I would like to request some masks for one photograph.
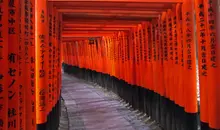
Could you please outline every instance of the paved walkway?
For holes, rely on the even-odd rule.
[[[69,122],[69,130],[161,130],[157,127],[153,125],[155,124],[144,116],[137,116],[138,112],[128,108],[117,96],[110,92],[105,91],[105,90],[98,86],[78,79],[72,76],[63,73],[63,81],[62,96],[64,100],[67,111]],[[144,122],[145,119],[145,124]]]

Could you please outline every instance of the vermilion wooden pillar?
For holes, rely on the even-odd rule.
[[[137,33],[138,35],[137,30],[137,28],[135,27],[133,31],[134,31],[133,34],[134,32],[133,43],[134,50],[133,48],[134,58],[134,65],[133,63],[134,69],[133,74],[134,78],[133,76],[134,80],[134,85],[138,86],[138,79],[139,81],[138,76],[139,73],[138,68],[138,63],[139,65],[138,60],[139,60],[138,53],[138,43],[137,36],[138,38]]]
[[[197,113],[198,109],[197,108],[197,104],[196,87],[197,89],[196,80],[196,56],[195,52],[196,50],[194,42],[195,42],[194,39],[194,17],[193,12],[194,4],[193,0],[184,0],[183,7],[183,12],[182,10],[183,16],[183,34],[185,53],[184,59],[185,63],[185,66],[187,77],[185,77],[185,81],[187,81],[186,85],[185,86],[186,89],[185,94],[185,111],[189,113]]]
[[[167,90],[168,94],[167,92],[168,98],[172,101],[174,101],[174,98],[172,90],[173,84],[172,84],[173,82],[173,78],[172,74],[173,76],[172,70],[173,72],[172,64],[173,66],[173,48],[172,33],[172,12],[170,8],[167,12],[167,22],[166,20],[167,28],[167,40],[168,54],[167,52],[168,57],[167,68],[166,67],[167,71],[167,88],[168,92]]]
[[[57,84],[58,86],[57,81],[57,43],[58,45],[57,40],[57,17],[58,19],[57,15],[57,11],[56,8],[52,8],[52,39],[53,43],[52,41],[53,51],[52,55],[53,59],[53,68],[52,73],[53,71],[53,91],[54,89],[53,93],[54,97],[53,102],[53,106],[54,108],[57,102],[58,97],[57,94]],[[71,58],[70,56],[69,58]]]
[[[168,37],[167,30],[167,13],[165,12],[163,12],[161,17],[162,27],[162,47],[163,51],[162,49],[163,57],[163,78],[164,82],[163,89],[164,87],[163,92],[163,96],[168,97],[168,81],[167,83],[168,78],[167,77],[168,73],[167,69],[168,65],[168,42],[167,35]]]
[[[142,42],[143,46],[143,65],[144,77],[143,81],[144,79],[144,86],[147,90],[149,86],[148,82],[149,84],[149,82],[148,78],[149,79],[148,75],[149,77],[148,73],[149,75],[148,68],[148,60],[147,62],[148,56],[148,43],[149,45],[148,41],[149,35],[147,30],[149,23],[147,22],[143,24],[143,29],[142,33],[143,37],[142,35],[143,39],[143,44]]]
[[[48,107],[48,111],[51,111],[54,106],[54,87],[53,89],[54,83],[53,75],[55,72],[53,70],[53,43],[54,43],[53,38],[53,5],[51,2],[48,6],[48,19],[49,27],[48,25],[49,35],[49,44],[48,51],[49,57],[48,57],[49,59],[48,70],[49,68],[48,73],[48,104],[49,102]]]
[[[152,59],[152,72],[151,76],[152,74],[152,80],[151,78],[152,82],[153,89],[152,89],[156,94],[157,92],[157,86],[158,88],[156,80],[157,76],[156,78],[157,73],[153,73],[157,71],[156,68],[157,70],[157,66],[156,64],[157,60],[157,56],[156,52],[157,54],[156,45],[156,22],[155,20],[152,24],[152,36],[151,34],[152,38],[151,41],[152,45],[151,43]]]
[[[144,42],[143,33],[143,26],[141,23],[139,26],[139,30],[138,34],[139,38],[138,36],[139,42],[139,46],[140,50],[139,51],[140,55],[139,53],[140,57],[140,66],[139,71],[140,71],[139,75],[140,79],[140,86],[143,87],[144,87],[144,73],[143,69],[144,65],[144,56],[143,58],[144,54],[143,52],[144,52],[143,40]]]
[[[184,106],[186,114],[186,124],[185,124],[187,129],[191,130],[197,129],[197,121],[196,123],[197,117],[198,108],[197,103],[197,87],[196,68],[196,52],[195,39],[194,28],[195,24],[194,17],[194,0],[184,0],[182,11],[183,19],[183,35],[184,55],[184,83],[185,81],[184,88],[184,96],[185,104]]]
[[[179,79],[178,76],[179,78],[178,70],[179,72],[178,64],[179,60],[178,59],[178,43],[177,28],[177,17],[176,6],[177,5],[173,6],[172,11],[172,20],[171,18],[172,22],[172,47],[173,51],[172,52],[173,54],[172,58],[173,56],[172,60],[173,60],[172,64],[173,72],[173,81],[172,79],[173,84],[171,85],[173,85],[172,89],[173,93],[173,99],[176,104],[177,104],[177,100],[179,95],[178,90]]]
[[[208,39],[207,32],[207,25],[205,19],[207,19],[207,16],[203,15],[205,14],[204,0],[196,0],[195,2],[196,18],[197,24],[196,22],[197,28],[197,34],[198,52],[198,56],[199,74],[200,92],[200,114],[201,126],[202,130],[206,127],[208,126],[209,115],[208,110],[208,93],[207,89],[209,85],[207,78],[207,76],[209,76],[208,72],[209,70],[208,62],[209,58],[207,54],[208,54],[208,44],[207,37]]]
[[[164,74],[163,73],[161,66],[162,67],[161,52],[161,19],[160,17],[157,21],[157,31],[156,36],[157,52],[157,70],[158,74],[157,75],[157,80],[161,82],[158,83],[158,88],[157,90],[159,95],[158,96],[160,95],[161,97],[161,86],[164,84],[162,84],[163,82],[161,78],[163,76],[160,76]]]
[[[15,0],[13,1],[8,1],[7,5],[10,12],[8,14],[8,22],[9,20],[8,29],[5,30],[8,30],[8,54],[7,58],[9,63],[8,65],[9,65],[7,70],[9,79],[8,80],[8,86],[7,84],[8,90],[8,112],[7,110],[8,116],[8,123],[6,121],[5,124],[8,124],[8,128],[10,130],[18,130],[20,125],[19,124],[19,99],[19,86],[20,88],[19,81],[19,35],[20,9],[20,5],[19,0]]]
[[[148,36],[148,43],[147,41],[148,45],[147,52],[148,50],[147,63],[148,61],[147,68],[148,75],[147,77],[149,82],[148,85],[148,89],[153,91],[153,87],[152,72],[152,34],[153,36],[152,31],[152,25],[150,22],[147,28]]]
[[[8,84],[9,86],[8,72],[9,67],[8,66],[9,61],[8,60],[8,32],[4,30],[8,30],[8,15],[9,17],[8,10],[8,2],[6,1],[1,1],[0,4],[1,11],[0,12],[1,17],[0,22],[0,31],[1,35],[0,40],[0,63],[1,67],[0,72],[0,105],[1,109],[0,114],[0,119],[2,124],[0,127],[0,129],[5,130],[9,129],[8,128],[8,100]]]
[[[23,1],[19,1],[20,7],[20,15],[19,30],[20,34],[19,32],[19,69],[18,71],[19,75],[19,129],[26,129],[25,124],[26,126],[26,115],[30,111],[26,110],[26,104],[28,99],[26,99],[27,89],[27,82],[25,82],[26,78],[28,80],[30,80],[28,76],[28,71],[25,71],[25,69],[28,69],[29,71],[29,64],[28,66],[29,59],[28,61],[29,56],[28,54],[29,36],[28,38],[29,33],[29,29],[28,22],[26,24],[25,19],[29,19],[29,14],[28,16],[29,10],[25,10],[25,6],[29,7],[27,6],[28,2],[26,3]],[[27,15],[24,14],[27,13]]]
[[[62,42],[62,27],[63,29],[62,25],[62,21],[63,23],[62,18],[62,14],[59,14],[58,17],[58,60],[57,58],[58,62],[57,60],[58,64],[58,95],[60,100],[61,92],[62,79],[61,75],[62,77],[61,67],[62,69],[62,50],[61,52],[62,48],[62,44],[61,46]]]
[[[47,29],[48,25],[47,20],[48,19],[47,14],[47,1],[43,0],[37,0],[35,4],[36,4],[35,14],[36,18],[35,17],[36,22],[35,27],[36,28],[35,31],[36,35],[35,39],[36,45],[36,117],[37,129],[40,130],[46,130],[47,118],[48,110],[47,112],[48,102],[48,72],[47,68],[48,64],[48,33]]]
[[[209,127],[212,129],[216,130],[220,129],[220,103],[219,105],[220,99],[220,87],[219,89],[220,81],[218,77],[220,68],[219,66],[220,64],[220,44],[219,46],[220,40],[219,36],[220,32],[220,28],[219,24],[220,20],[220,12],[219,14],[220,1],[218,0],[204,0],[205,16],[206,20],[205,21],[207,25],[207,37],[208,35],[207,41],[208,45],[207,49],[208,53],[207,52],[208,62],[208,72],[207,76],[208,86],[205,91],[208,91],[208,109]]]
[[[130,73],[131,85],[135,85],[135,62],[136,64],[135,57],[135,41],[134,36],[135,38],[135,33],[133,29],[130,33],[130,56],[131,54],[130,59],[130,71],[131,69]]]
[[[30,129],[32,130],[36,130],[36,79],[36,71],[35,67],[36,61],[36,51],[35,32],[35,17],[35,0],[30,0],[30,7],[29,5],[30,14],[29,12],[30,17],[29,21],[30,21],[29,27],[30,29],[29,33],[30,43],[29,52],[30,60],[29,58],[30,70],[29,74],[30,80],[28,84],[29,88],[29,90],[28,88],[30,95],[31,100],[30,104],[31,103],[26,109],[31,109],[31,115],[26,115],[28,116],[27,120],[31,119],[31,128],[28,126],[30,126],[28,123],[26,129],[26,130]]]
[[[184,82],[184,64],[183,55],[184,57],[183,52],[183,26],[182,11],[181,13],[182,9],[182,4],[177,4],[176,9],[177,28],[177,41],[178,51],[178,55],[176,55],[178,59],[178,60],[175,61],[178,62],[177,68],[178,70],[178,82],[177,86],[178,90],[177,88],[178,93],[177,98],[177,104],[181,107],[183,107],[184,106],[183,101],[184,95],[183,97],[184,84],[183,86]]]
[[[129,73],[128,69],[129,71],[128,64],[128,53],[129,49],[128,51],[129,43],[128,39],[128,35],[126,32],[126,35],[125,33],[123,38],[125,46],[125,51],[124,49],[125,52],[124,53],[125,57],[123,58],[125,58],[124,65],[125,72],[124,73],[125,80],[128,84],[129,80]]]

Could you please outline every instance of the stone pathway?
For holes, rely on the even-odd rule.
[[[65,105],[62,109],[63,110],[61,120],[66,120],[60,122],[67,125],[65,127],[63,126],[61,130],[67,130],[69,125],[69,130],[161,130],[156,123],[146,116],[142,114],[137,111],[132,110],[132,109],[129,105],[124,103],[118,96],[113,93],[107,91],[95,84],[87,82],[66,74],[63,74],[63,78],[62,80],[63,84],[62,93],[62,97],[64,100]],[[67,113],[65,115],[65,107]]]

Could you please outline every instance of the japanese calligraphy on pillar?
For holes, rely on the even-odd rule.
[[[152,49],[153,61],[157,61],[156,48],[156,26],[159,26],[154,24],[152,27],[152,35],[153,33],[152,38]]]
[[[138,32],[139,34],[139,38],[138,36],[139,40],[139,44],[138,42],[139,46],[140,50],[139,49],[140,53],[140,59],[142,62],[143,58],[143,52],[142,54],[143,50],[143,46],[142,42],[143,44],[142,33],[142,27],[143,29],[142,25]]]
[[[168,51],[169,55],[168,53],[168,58],[172,63],[173,57],[173,39],[172,24],[172,18],[170,14],[168,17],[168,22],[167,20],[168,24],[167,22],[168,26]]]
[[[163,20],[163,26],[162,24],[163,28],[163,32],[162,30],[163,34],[162,32],[163,40],[163,51],[164,55],[163,53],[164,57],[164,61],[168,61],[168,43],[167,38],[168,40],[167,29],[167,21],[165,20]]]
[[[184,64],[184,74],[188,76],[184,77],[184,80],[188,82],[183,86],[185,86],[184,90],[186,90],[185,93],[185,100],[183,101],[187,102],[187,105],[185,107],[185,111],[188,112],[193,113],[197,112],[197,95],[196,93],[197,89],[196,66],[196,51],[194,37],[194,28],[195,24],[194,19],[194,1],[190,0],[185,0],[183,4],[183,8],[182,12],[183,18],[183,26],[184,52],[184,62],[187,64]]]
[[[61,40],[60,37],[61,39],[60,32],[60,15],[57,11],[56,27],[57,38],[56,36],[57,44],[57,50],[56,48],[57,55],[56,53],[57,57],[56,59],[57,67],[57,71],[56,69],[57,75],[57,102],[59,99],[60,90],[61,80],[61,73],[60,69],[61,71],[60,58],[60,47],[61,49],[60,43],[61,45],[60,40]],[[85,45],[84,43],[83,45]]]
[[[163,61],[161,59],[161,18],[159,18],[157,22],[156,35],[155,33],[156,37],[156,53],[157,57],[156,68],[157,66],[156,71],[157,69],[156,79],[157,79],[161,82],[156,82],[157,86],[157,91],[161,96],[161,91],[164,84],[163,83],[163,77],[162,79],[163,75],[162,64]]]
[[[53,100],[52,96],[53,96],[52,90],[53,82],[53,72],[54,74],[53,69],[53,36],[52,38],[53,34],[53,17],[52,12],[53,14],[53,7],[51,3],[49,6],[49,15],[48,19],[49,27],[49,61],[48,59],[49,64],[47,65],[49,65],[48,76],[48,95],[49,109],[48,107],[49,111],[50,111],[54,104],[53,105]]]
[[[61,76],[61,54],[62,56],[61,50],[62,38],[61,40],[62,36],[62,16],[63,15],[59,14],[58,29],[58,73],[59,71],[58,78],[58,88],[59,86],[58,91],[58,95],[60,98],[61,86],[61,81],[62,83],[61,79],[62,81]]]
[[[187,50],[187,68],[191,70],[192,68],[192,57],[191,46],[193,41],[192,40],[192,30],[188,27],[192,26],[190,22],[191,18],[190,17],[190,12],[186,12],[185,14],[186,28],[186,36]]]
[[[198,58],[199,70],[200,94],[200,120],[205,123],[208,123],[208,99],[207,86],[209,85],[207,80],[208,72],[208,67],[207,63],[208,58],[207,53],[208,49],[207,36],[207,26],[205,21],[204,6],[203,0],[196,0],[195,3],[196,12],[197,28],[198,49],[198,53],[199,57]]]
[[[8,128],[8,77],[7,79],[8,75],[8,32],[4,30],[8,30],[8,2],[5,0],[1,0],[0,3],[0,63],[1,67],[0,72],[0,130],[7,130]]]
[[[132,65],[132,72],[133,74],[131,78],[132,78],[133,84],[137,83],[136,82],[136,77],[135,79],[136,73],[133,72],[136,72],[137,56],[136,55],[136,41],[135,30],[133,30],[132,35],[132,42],[131,46],[132,60],[131,59],[132,63],[131,61]]]
[[[131,60],[132,66],[135,62],[135,43],[134,45],[135,41],[134,43],[135,39],[135,34],[133,31],[131,34],[131,42],[132,42],[130,46],[131,48],[130,53],[131,51]]]
[[[47,108],[48,102],[47,104],[48,92],[48,84],[47,80],[48,74],[47,76],[48,58],[48,33],[45,29],[48,27],[47,18],[47,1],[36,1],[36,18],[36,27],[37,27],[35,31],[36,35],[36,43],[37,47],[36,52],[36,92],[36,105],[37,110],[36,112],[37,118],[36,123],[39,124],[45,123],[47,120]]]
[[[178,49],[177,34],[177,19],[175,14],[172,18],[172,23],[173,37],[173,43],[174,57],[174,64],[179,64],[178,55]]]
[[[183,51],[184,53],[183,46],[183,26],[182,21],[183,23],[182,18],[182,4],[177,4],[176,9],[176,17],[177,29],[177,33],[178,55],[178,64],[177,68],[179,77],[178,78],[178,87],[177,85],[178,89],[177,96],[178,96],[177,103],[178,104],[183,107],[183,103],[184,101],[182,99],[183,95],[183,91],[184,85],[183,87],[184,80],[183,82],[184,75],[183,77],[184,71],[184,66],[183,68],[184,62],[183,57],[184,59]]]
[[[153,27],[152,26],[154,25],[150,24],[149,25],[147,28],[148,36],[149,36],[148,39],[148,58],[147,59],[148,63],[147,68],[148,68],[147,72],[148,70],[148,75],[151,75],[149,76],[148,77],[149,85],[148,85],[150,90],[153,90],[153,86],[151,78],[152,76],[151,77],[152,71],[152,58],[153,54],[152,49],[152,41],[153,37],[152,39],[153,35],[152,30]]]
[[[45,67],[46,69],[45,65],[45,61],[46,49],[46,44],[45,42],[46,38],[45,34],[39,34],[38,36],[40,43],[40,57],[39,61],[40,59],[40,64],[39,69],[40,67],[39,73],[39,77],[41,78],[45,78],[46,72]],[[44,97],[46,93],[46,91],[43,87],[40,91],[39,96],[41,97],[40,108],[41,111],[45,111],[46,107],[45,108],[46,103],[45,100],[42,100],[46,97]],[[41,12],[43,16],[46,15],[42,12]],[[42,19],[44,19],[43,17]]]
[[[8,2],[8,12],[9,10],[8,19],[8,46],[10,46],[10,48],[8,48],[8,60],[9,64],[8,73],[9,78],[8,83],[9,81],[8,88],[8,129],[13,130],[17,130],[19,127],[19,84],[18,79],[19,73],[19,63],[18,58],[19,58],[18,54],[19,48],[19,25],[20,19],[19,17],[20,13],[19,0],[11,0],[9,1]]]
[[[141,45],[142,43],[143,50],[142,54],[143,53],[142,57],[143,55],[142,70],[141,72],[143,72],[142,75],[144,76],[142,76],[143,78],[142,79],[143,87],[147,87],[148,86],[147,83],[148,83],[147,78],[148,74],[146,73],[147,71],[147,46],[148,42],[147,41],[148,35],[146,25],[148,23],[143,23],[142,30],[142,34],[141,32],[142,38],[143,39]]]
[[[127,60],[130,61],[130,52],[129,49],[130,51],[129,46],[130,46],[129,43],[130,39],[128,38],[131,37],[127,34],[126,38],[127,50],[126,49],[127,53],[126,51],[127,55]]]
[[[198,31],[199,35],[198,41],[200,48],[199,46],[199,50],[201,57],[200,67],[201,67],[200,71],[200,75],[203,76],[207,76],[207,68],[208,70],[207,63],[207,54],[206,50],[207,52],[206,35],[207,35],[206,32],[205,20],[204,13],[204,7],[203,3],[201,3],[196,7],[199,12],[198,13],[198,17],[197,15],[199,22],[198,20],[199,24],[198,24],[199,26],[197,27],[199,32]]]
[[[121,44],[120,42],[121,46],[121,77],[124,81],[123,72],[124,74],[124,47],[125,47],[123,39],[124,35],[123,37],[123,33],[122,31],[120,38]]]
[[[151,47],[152,49],[151,42],[152,44],[152,39],[151,34],[152,36],[151,29],[152,25],[149,25],[147,28],[148,36],[149,34],[148,43],[148,58],[147,58],[149,63],[150,61],[151,63],[152,57],[151,58],[152,55],[152,51]]]
[[[35,67],[35,0],[30,0],[29,9],[29,24],[29,42],[29,55],[30,71],[29,73],[30,81],[27,82],[29,83],[28,85],[29,89],[28,90],[31,95],[30,96],[31,100],[30,105],[27,105],[30,107],[31,115],[27,115],[31,118],[31,128],[29,128],[29,124],[26,128],[28,130],[28,129],[35,130],[36,128],[36,108],[35,87],[35,74],[36,76]]]
[[[168,59],[166,76],[167,78],[167,87],[168,93],[170,100],[174,101],[174,95],[173,90],[174,92],[173,88],[174,84],[172,83],[174,83],[173,76],[174,78],[173,73],[168,73],[173,70],[173,58],[174,56],[173,51],[174,53],[173,48],[173,39],[172,24],[172,13],[171,9],[168,9],[167,14],[167,36],[168,40],[167,38],[168,54]]]
[[[57,32],[56,24],[57,26],[56,21],[57,19],[56,14],[56,12],[57,14],[56,9],[53,8],[53,13],[52,22],[53,38],[53,54],[52,52],[53,60],[53,80],[54,82],[52,86],[52,91],[53,95],[52,99],[54,103],[55,106],[57,99],[57,71],[56,73],[57,69],[57,63],[56,59],[57,55],[56,56],[57,42],[57,35],[56,30]],[[69,58],[71,58],[71,55],[70,50],[69,53]],[[69,60],[71,61],[73,59]]]
[[[27,79],[26,74],[27,70],[25,73],[24,71],[26,66],[25,65],[24,58],[25,52],[24,54],[25,48],[25,40],[24,42],[25,34],[25,29],[23,25],[25,25],[25,5],[24,1],[19,1],[19,8],[20,12],[19,17],[20,17],[19,24],[19,56],[18,60],[19,64],[19,71],[18,69],[19,77],[19,129],[21,130],[25,129],[25,104],[26,102],[25,97],[26,93],[25,92],[27,88],[24,79]]]
[[[157,92],[157,86],[155,81],[157,78],[156,76],[157,74],[153,72],[156,72],[157,64],[156,66],[157,58],[157,52],[156,48],[157,50],[156,39],[156,32],[157,32],[156,30],[158,25],[155,23],[152,25],[152,39],[151,43],[152,41],[151,47],[152,45],[152,74],[151,72],[152,78],[152,85],[154,85],[153,91]]]
[[[220,83],[218,75],[219,75],[219,58],[220,45],[219,47],[220,40],[219,35],[220,31],[219,24],[220,19],[219,18],[219,4],[220,6],[219,0],[204,0],[205,6],[204,4],[205,10],[205,15],[207,27],[207,47],[208,55],[207,53],[208,68],[208,72],[207,76],[208,82],[208,88],[206,85],[206,91],[208,91],[208,101],[212,102],[208,102],[208,110],[209,126],[210,128],[219,129],[220,129],[220,119],[219,115],[220,115],[219,111],[220,107],[219,102],[220,97],[219,96],[220,91],[219,86]]]
[[[168,31],[167,21],[168,23],[167,18],[167,12],[163,12],[162,16],[161,20],[162,19],[162,43],[163,48],[162,50],[163,54],[162,52],[163,58],[164,78],[164,87],[166,88],[164,92],[166,97],[168,97],[168,93],[169,93],[167,88],[167,84],[168,80],[167,81],[168,76],[168,72],[169,73],[167,69],[168,65],[169,58],[168,55],[169,55],[168,52],[168,33],[167,29]]]
[[[29,54],[29,34],[30,36],[29,27],[30,29],[29,25],[30,21],[30,17],[29,12],[30,14],[29,8],[30,4],[30,0],[24,0],[24,13],[25,11],[24,16],[24,23],[25,21],[24,26],[23,24],[25,30],[24,31],[24,47],[25,45],[24,52],[25,55],[24,56],[25,63],[28,68],[29,66],[29,62],[30,64],[29,59],[30,59]]]
[[[122,64],[124,64],[124,57],[125,59],[124,54],[124,43],[123,38],[124,36],[122,32],[120,36],[121,52],[121,56]]]
[[[163,73],[160,75],[161,81],[161,96],[166,96],[166,84],[165,86],[166,82],[165,80],[166,70],[166,66],[165,61],[166,63],[168,59],[167,58],[167,35],[166,28],[167,30],[166,23],[166,12],[163,12],[161,16],[160,23],[159,21],[160,27],[160,60],[161,70],[159,70]],[[166,53],[166,57],[165,55]]]
[[[148,36],[148,34],[146,26],[147,28],[146,24],[143,28],[143,56],[144,54],[143,59],[146,63],[147,61],[147,56],[148,56],[147,52],[147,48],[148,40],[147,42],[148,38],[147,40]]]
[[[130,33],[128,35],[128,43],[129,41],[128,46],[128,60],[129,72],[128,70],[129,74],[129,83],[132,84],[133,84],[133,82],[132,79],[133,81],[132,77],[133,73],[132,75],[133,68],[132,64],[133,66],[133,50],[132,52],[133,46],[132,37],[132,33],[130,30]]]
[[[178,76],[179,78],[179,67],[178,69],[179,60],[178,55],[179,57],[178,48],[178,43],[180,43],[176,40],[178,40],[177,37],[178,39],[177,32],[177,15],[176,8],[178,7],[174,6],[176,7],[173,7],[172,14],[172,38],[173,54],[173,60],[172,65],[173,63],[173,70],[177,73],[173,73],[173,85],[178,87],[174,87],[172,88],[173,90],[174,96],[174,100],[177,104],[177,102],[179,95],[178,90],[179,80]]]
[[[140,55],[139,48],[139,43],[140,45],[139,41],[138,32],[139,34],[138,30],[139,29],[135,30],[135,42],[136,52],[136,56],[135,54],[136,58],[136,62],[138,66],[140,63],[140,57],[139,53]]]
[[[161,28],[159,20],[158,19],[158,23],[156,25],[156,34],[155,32],[156,38],[156,57],[158,58],[156,58],[159,62],[157,63],[160,63],[160,55],[161,57],[160,52],[160,45],[161,47],[160,42],[160,30]]]
[[[140,82],[139,86],[144,86],[144,79],[145,81],[144,77],[144,73],[142,72],[144,72],[143,67],[144,69],[144,63],[143,65],[144,61],[143,59],[145,58],[143,56],[145,55],[143,54],[144,50],[142,49],[144,49],[143,40],[143,25],[140,25],[139,27],[138,34],[139,44],[138,42],[139,46],[139,49],[140,61],[139,74],[139,78]]]
[[[179,8],[177,8],[177,22],[178,22],[177,26],[178,32],[177,37],[178,35],[178,41],[179,43],[178,42],[179,48],[179,65],[183,67],[184,67],[184,49],[183,42],[184,44],[183,37],[183,22],[182,9],[182,5],[179,5]]]
[[[211,68],[215,68],[216,70],[217,66],[217,62],[216,64],[217,57],[216,48],[217,48],[216,39],[216,18],[215,14],[216,16],[215,12],[216,13],[214,8],[215,8],[214,2],[213,0],[209,0],[208,7],[208,19],[209,39],[210,56]]]
[[[130,81],[128,79],[129,72],[128,69],[129,71],[128,67],[128,38],[127,33],[125,33],[123,38],[124,40],[124,42],[125,46],[124,44],[125,48],[124,52],[125,56],[125,81],[129,82],[127,81]],[[107,63],[107,60],[106,61]]]
[[[159,24],[160,28],[159,29],[159,38],[160,36],[159,41],[159,48],[158,52],[159,50],[159,54],[160,62],[161,66],[163,66],[164,61],[164,57],[163,48],[164,50],[163,41],[163,20],[160,19]]]

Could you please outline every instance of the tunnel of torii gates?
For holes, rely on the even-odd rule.
[[[220,57],[220,34],[220,16],[219,12],[220,0],[0,0],[0,130],[58,130],[60,110],[61,76],[61,68],[63,68],[65,73],[73,74],[79,77],[89,81],[95,82],[115,92],[133,107],[145,113],[161,125],[164,130],[196,130],[200,128],[203,130],[220,130],[220,79],[218,78]],[[197,100],[197,92],[200,95]]]

